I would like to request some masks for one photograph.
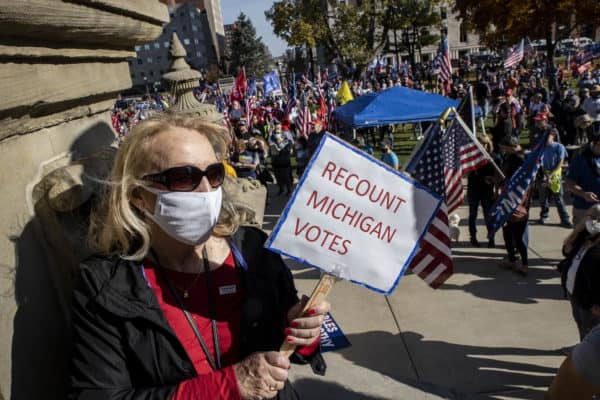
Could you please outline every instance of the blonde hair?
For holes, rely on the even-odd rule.
[[[104,196],[97,209],[92,214],[88,236],[89,245],[97,251],[106,255],[116,255],[126,259],[138,260],[143,259],[150,249],[150,227],[139,210],[132,205],[131,200],[133,191],[145,182],[139,179],[152,168],[149,153],[152,140],[157,134],[176,128],[183,128],[193,130],[206,137],[210,143],[219,161],[224,159],[228,139],[226,130],[222,127],[206,121],[173,113],[164,113],[152,117],[136,125],[127,136],[118,150]],[[223,185],[223,198],[220,216],[214,231],[216,236],[228,236],[234,233],[242,221],[254,213],[244,205],[232,203],[226,189],[227,185]]]

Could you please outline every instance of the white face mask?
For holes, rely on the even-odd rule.
[[[585,223],[587,231],[591,235],[599,234],[600,232],[600,222],[597,221],[590,218],[588,218]]]
[[[205,242],[210,237],[219,217],[222,200],[222,190],[220,186],[216,191],[206,192],[167,192],[144,186],[145,189],[157,195],[154,215],[145,210],[145,214],[159,226],[164,232],[178,241],[190,245],[196,245]]]

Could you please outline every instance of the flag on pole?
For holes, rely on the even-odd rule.
[[[263,91],[265,97],[272,93],[276,95],[281,93],[281,85],[277,71],[271,71],[263,76]]]
[[[343,82],[340,88],[337,93],[337,99],[340,105],[342,105],[348,102],[353,100],[353,97],[351,92],[347,81],[343,81]]]
[[[540,138],[526,158],[524,162],[508,181],[505,186],[502,192],[488,213],[489,229],[488,238],[492,238],[496,231],[500,229],[510,218],[517,207],[522,201],[533,182],[540,167],[549,132],[546,132],[546,134]]]
[[[299,107],[298,111],[298,115],[296,125],[299,130],[301,135],[305,137],[308,137],[311,131],[311,127],[310,124],[312,119],[309,107],[307,102],[306,95],[303,95]]]
[[[419,245],[419,249],[411,261],[409,268],[429,285],[435,289],[451,276],[453,269],[451,254],[447,206],[444,200],[435,217]],[[411,161],[405,169],[416,180],[443,197],[445,193],[442,131],[440,123],[436,122],[428,131],[424,141]]]
[[[239,72],[234,85],[231,90],[230,95],[230,102],[237,101],[242,101],[245,96],[247,88],[247,83],[246,78],[245,69],[246,68],[242,67]]]
[[[520,43],[515,47],[510,50],[507,56],[504,61],[504,68],[509,69],[517,65],[522,61],[524,54],[524,40],[522,39]]]
[[[409,173],[418,181],[443,197],[444,201],[433,222],[420,245],[419,250],[410,264],[410,268],[431,286],[437,289],[452,273],[452,265],[448,221],[448,214],[454,212],[463,201],[464,197],[462,182],[463,175],[475,170],[488,162],[488,157],[469,132],[463,121],[459,116],[453,120],[445,133],[438,122],[426,132],[426,138],[405,170]]]
[[[444,81],[450,81],[452,74],[452,67],[450,58],[449,54],[449,50],[448,39],[444,38],[440,43],[437,54],[433,61],[434,68],[438,70],[439,77]]]
[[[248,86],[247,93],[246,92],[247,97],[258,96],[256,78],[253,77],[250,81]]]

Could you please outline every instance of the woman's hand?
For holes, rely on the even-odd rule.
[[[233,366],[235,373],[240,394],[243,400],[254,400],[269,399],[275,397],[278,391],[282,389],[288,376],[288,371],[290,367],[290,361],[280,353],[272,351],[270,352],[258,352],[252,354]]]
[[[311,344],[320,337],[320,332],[325,313],[329,312],[330,308],[330,303],[325,301],[315,304],[301,315],[303,309],[308,301],[308,297],[303,296],[302,300],[292,307],[287,314],[289,326],[286,330],[286,342],[298,346],[307,346]]]

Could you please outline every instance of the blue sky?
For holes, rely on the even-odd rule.
[[[221,6],[224,24],[229,24],[235,21],[241,12],[247,15],[252,22],[257,32],[257,36],[262,36],[264,42],[269,48],[273,56],[278,56],[282,55],[287,47],[286,43],[273,34],[271,25],[266,19],[263,12],[267,10],[273,5],[273,0],[221,0]]]

